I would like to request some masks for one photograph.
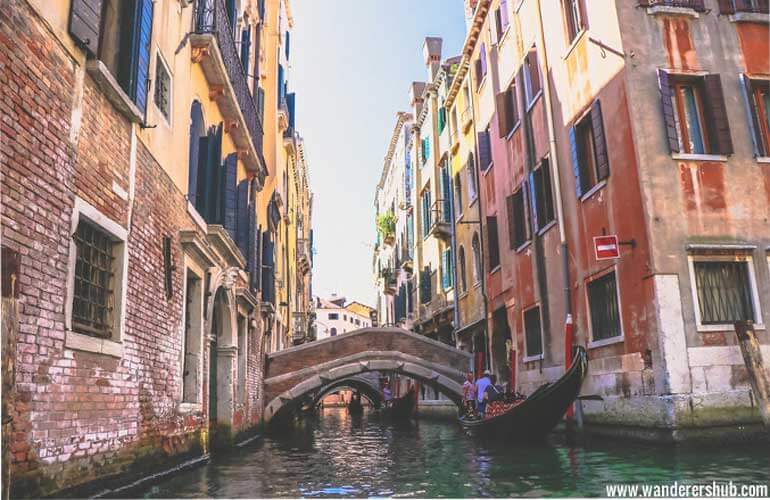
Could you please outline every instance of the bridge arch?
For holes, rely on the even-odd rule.
[[[313,406],[317,405],[325,396],[339,389],[349,389],[358,391],[371,402],[375,408],[379,408],[382,403],[382,396],[378,387],[363,377],[358,376],[340,380],[323,387],[317,392],[313,399]]]
[[[299,400],[326,387],[352,377],[374,371],[399,373],[410,377],[436,389],[460,406],[462,399],[462,385],[465,373],[469,370],[471,358],[470,354],[426,337],[398,328],[365,328],[305,344],[274,353],[268,356],[264,385],[265,403],[264,418],[266,422],[294,405]]]

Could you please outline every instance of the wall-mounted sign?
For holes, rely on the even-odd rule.
[[[620,257],[619,244],[617,235],[608,235],[606,236],[598,236],[593,238],[595,254],[596,260],[606,260]]]

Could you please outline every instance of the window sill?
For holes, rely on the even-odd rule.
[[[103,62],[95,59],[87,61],[86,65],[86,69],[90,76],[95,80],[97,84],[115,108],[119,111],[132,123],[142,123],[144,117],[141,111],[123,90]]]
[[[696,330],[701,333],[718,332],[734,332],[735,329],[734,324],[713,324],[706,325],[698,324]],[[757,323],[752,327],[756,330],[765,330],[766,326],[762,323]]]
[[[509,21],[509,23],[506,27],[501,37],[500,36],[497,42],[497,44],[498,48],[503,45],[506,40],[507,40],[509,32],[511,31],[511,24]]]
[[[770,157],[766,156],[755,157],[756,162],[762,164],[770,164]]]
[[[612,337],[605,339],[598,340],[589,342],[588,347],[590,349],[598,348],[606,346],[620,343],[624,342],[624,335],[619,335],[621,336]]]
[[[520,126],[521,124],[521,120],[519,119],[513,127],[508,133],[505,138],[506,141],[510,141],[510,140],[516,131]]]
[[[70,349],[89,352],[106,355],[119,358],[123,356],[123,348],[121,343],[112,340],[95,337],[78,333],[71,330],[67,330],[65,340],[65,347]]]
[[[541,88],[532,98],[528,104],[527,103],[526,109],[527,113],[529,113],[543,93],[543,89]]]
[[[746,12],[739,12],[728,16],[728,19],[732,22],[736,23],[745,22],[752,22],[759,23],[770,24],[770,15],[764,13]]]
[[[207,224],[203,218],[188,199],[187,205],[187,209],[188,213],[198,226],[202,230],[204,234],[207,234],[208,230]]]
[[[571,54],[575,48],[588,31],[584,28],[580,28],[582,29],[578,32],[573,40],[567,48],[561,59],[566,60]]]
[[[488,78],[486,73],[482,78],[477,87],[477,93],[479,93],[480,94],[482,89],[484,86]]]
[[[545,233],[550,229],[556,225],[556,221],[555,219],[549,222],[536,233],[540,236],[541,236]]]
[[[500,271],[501,270],[501,266],[499,263],[497,266],[490,270],[488,274],[492,275]]]
[[[584,202],[590,198],[599,191],[605,187],[607,183],[606,179],[605,179],[595,185],[580,197],[580,202]]]
[[[677,160],[709,161],[716,162],[727,162],[728,160],[727,156],[724,155],[706,154],[680,153],[672,153],[672,159]]]
[[[538,354],[540,355],[527,356],[523,357],[523,362],[525,363],[530,362],[543,360],[544,359],[544,355],[542,354]]]
[[[463,299],[468,296],[469,292],[467,290],[458,295],[458,301]]]
[[[699,17],[699,13],[695,10],[691,8],[685,7],[680,7],[661,5],[657,5],[646,8],[647,13],[654,16],[657,15],[679,15],[691,17],[696,19]]]
[[[516,253],[520,253],[527,249],[531,244],[532,242],[531,238],[530,240],[528,240],[524,243],[517,247],[515,250]]]

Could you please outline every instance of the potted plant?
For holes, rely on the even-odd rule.
[[[392,210],[377,216],[377,227],[378,231],[382,237],[383,243],[387,245],[392,245],[395,241],[396,218]]]

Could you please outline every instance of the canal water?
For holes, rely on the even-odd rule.
[[[770,452],[766,446],[704,447],[654,446],[623,441],[592,441],[571,448],[556,437],[548,443],[535,446],[517,446],[500,443],[484,443],[472,440],[453,422],[422,421],[394,426],[368,413],[360,418],[350,418],[345,409],[325,409],[318,418],[302,420],[290,435],[265,437],[232,453],[214,457],[209,464],[177,475],[142,492],[132,492],[130,496],[159,497],[442,497],[575,496],[606,496],[605,485],[612,483],[642,483],[667,484],[675,481],[705,483],[730,479],[738,483],[767,484],[770,471]]]

